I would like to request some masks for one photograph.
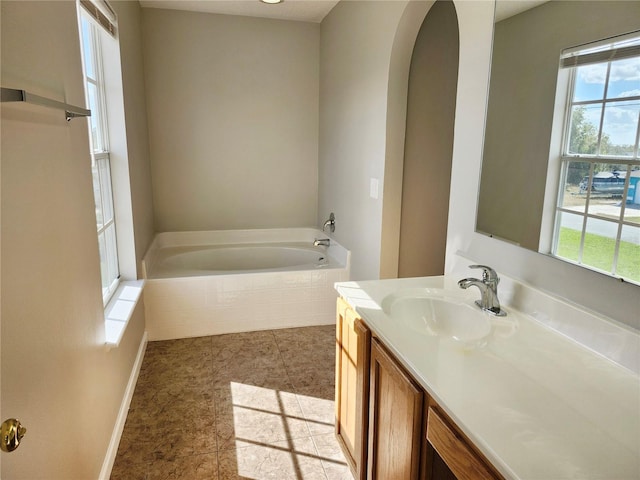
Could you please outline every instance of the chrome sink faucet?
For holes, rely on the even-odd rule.
[[[470,265],[469,268],[478,268],[483,270],[482,276],[482,280],[471,278],[466,278],[458,281],[459,288],[466,289],[471,286],[477,287],[481,293],[481,299],[474,302],[483,310],[497,316],[506,316],[506,312],[501,309],[497,294],[497,287],[499,282],[499,278],[495,270],[487,266],[481,265]]]

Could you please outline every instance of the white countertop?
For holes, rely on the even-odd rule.
[[[559,334],[541,323],[506,306],[507,315],[485,345],[467,345],[452,340],[417,332],[401,322],[394,322],[380,307],[384,296],[402,289],[417,288],[445,288],[471,303],[480,296],[477,289],[460,290],[455,279],[447,277],[425,277],[421,278],[337,283],[336,290],[362,317],[371,329],[395,355],[411,374],[451,417],[459,427],[507,479],[539,480],[590,479],[617,480],[640,480],[640,377],[635,373]]]

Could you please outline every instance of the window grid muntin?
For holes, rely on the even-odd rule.
[[[94,160],[97,164],[103,161],[106,168],[104,169],[97,166],[98,181],[99,185],[102,217],[102,223],[97,223],[97,231],[99,235],[106,230],[110,225],[115,225],[115,215],[113,209],[113,200],[111,184],[110,167],[109,162],[110,158],[108,153],[103,152],[99,154],[94,154]],[[111,210],[110,218],[106,218],[105,212],[107,208]],[[108,203],[111,205],[106,206]]]
[[[633,166],[640,166],[640,160],[622,160],[618,158],[613,158],[614,162],[602,162],[603,158],[599,157],[586,158],[583,156],[564,156],[562,159],[562,173],[559,185],[558,204],[556,208],[556,218],[553,241],[552,254],[556,255],[558,248],[559,234],[561,225],[559,213],[563,213],[582,217],[581,238],[579,250],[579,255],[577,263],[589,267],[589,265],[582,263],[582,258],[584,251],[584,243],[587,232],[588,219],[601,220],[617,225],[617,231],[615,239],[615,253],[613,261],[613,269],[610,275],[615,275],[622,233],[623,226],[638,227],[638,224],[625,219],[626,201],[630,184],[631,174]],[[627,164],[626,175],[621,201],[620,213],[618,219],[614,220],[599,214],[590,212],[589,208],[592,195],[592,184],[594,176],[594,166],[598,163],[606,163]],[[560,205],[564,189],[566,185],[566,177],[570,162],[579,159],[581,162],[590,163],[589,176],[589,182],[587,187],[585,207],[583,212],[578,212]]]
[[[611,71],[611,64],[617,60],[612,60],[607,62],[607,68],[605,76],[603,92],[601,98],[588,100],[574,101],[576,83],[577,67],[571,68],[571,73],[569,78],[570,86],[568,90],[568,95],[566,113],[566,119],[563,137],[563,157],[584,156],[590,157],[595,156],[605,159],[621,159],[625,161],[631,159],[637,159],[640,152],[638,146],[640,138],[640,120],[636,118],[636,138],[635,138],[633,156],[620,157],[615,155],[601,155],[602,138],[604,117],[607,105],[640,100],[640,95],[624,97],[608,98],[609,87]],[[593,155],[581,153],[579,154],[570,152],[570,141],[571,123],[573,120],[571,113],[574,106],[583,106],[586,105],[601,105],[598,129],[597,151]]]
[[[96,24],[94,19],[83,10],[81,16],[86,20],[86,24],[89,29],[88,36],[90,44],[90,55],[95,76],[88,76],[85,71],[85,82],[94,86],[97,92],[95,107],[90,119],[94,119],[96,123],[98,145],[92,143],[91,147],[93,152],[109,152],[107,120],[106,117],[106,101],[104,89],[104,82],[103,65],[101,51],[100,27]],[[93,143],[93,134],[89,136]],[[89,103],[89,97],[86,102]]]
[[[640,153],[640,114],[636,121],[636,135],[632,156],[601,155],[604,117],[606,106],[620,102],[640,100],[640,96],[613,98],[607,98],[609,86],[612,61],[608,60],[602,99],[593,100],[573,101],[575,93],[577,67],[572,68],[569,78],[570,86],[568,90],[562,143],[564,152],[561,156],[561,169],[552,242],[552,255],[567,261],[598,271],[604,271],[594,266],[582,262],[585,249],[585,239],[588,232],[588,219],[601,220],[617,225],[617,229],[614,247],[614,253],[611,271],[606,273],[616,277],[623,228],[626,226],[638,228],[638,224],[625,220],[625,210],[633,168],[640,165],[638,157]],[[594,178],[595,165],[604,163],[626,166],[626,174],[621,201],[620,217],[616,220],[592,213],[589,209]],[[593,105],[601,105],[600,117],[598,127],[597,146],[595,154],[577,154],[569,153],[571,141],[571,130],[573,119],[572,111],[575,105]],[[567,185],[567,174],[571,161],[578,161],[590,163],[584,211],[581,213],[562,206],[564,191]],[[579,255],[577,261],[562,257],[558,255],[561,225],[563,213],[582,217],[582,225],[580,233]],[[632,283],[640,283],[639,279],[624,278]]]
[[[82,49],[88,48],[96,78],[85,75],[85,91],[87,103],[90,104],[89,93],[90,86],[94,86],[96,91],[94,110],[91,115],[95,119],[96,137],[97,142],[94,142],[92,121],[88,123],[92,162],[98,175],[97,183],[98,188],[94,190],[99,198],[95,198],[96,210],[100,208],[102,222],[100,224],[97,212],[96,217],[97,238],[99,247],[102,291],[105,306],[119,285],[119,274],[115,218],[115,211],[113,203],[113,193],[110,170],[110,158],[108,144],[108,135],[106,113],[106,103],[99,28],[90,16],[81,9],[81,18],[87,22],[81,22],[81,30],[88,26],[87,38],[90,45],[85,44],[83,35],[81,34]],[[106,218],[105,212],[110,212],[110,218]]]

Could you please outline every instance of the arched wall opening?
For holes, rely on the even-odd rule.
[[[444,273],[448,211],[459,56],[459,32],[457,15],[453,1],[442,1],[432,2],[409,2],[399,24],[392,49],[389,73],[388,104],[380,267],[380,278],[437,275]]]
[[[437,1],[425,18],[417,38],[412,57],[409,79],[403,174],[398,273],[398,277],[410,277],[442,275],[444,271],[453,145],[459,50],[458,24],[454,4],[450,1]]]

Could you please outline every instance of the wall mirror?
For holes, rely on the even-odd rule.
[[[541,253],[555,252],[559,257],[640,284],[640,165],[638,149],[640,102],[640,45],[632,42],[640,28],[640,1],[568,1],[526,2],[529,9],[504,18],[499,0],[497,6],[482,168],[475,230]],[[611,236],[600,232],[612,229],[614,240],[593,246],[597,259],[588,251],[593,235]],[[578,232],[571,240],[562,235],[570,230]],[[619,222],[609,222],[617,215]]]

